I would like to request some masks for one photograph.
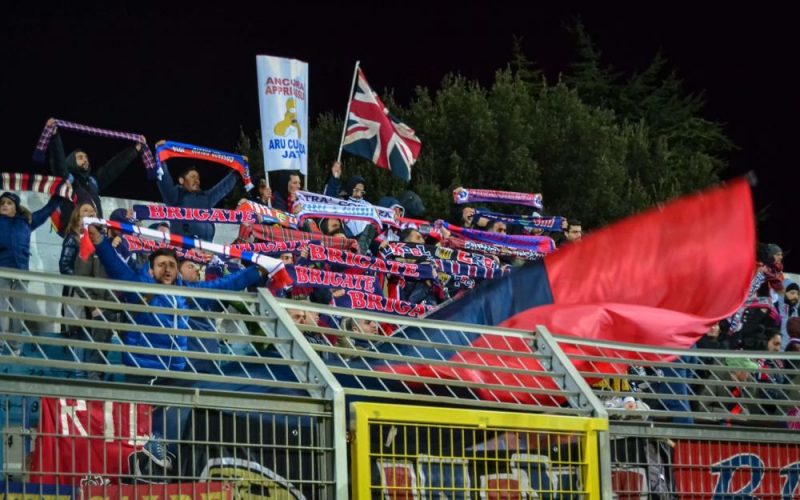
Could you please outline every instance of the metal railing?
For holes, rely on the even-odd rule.
[[[634,420],[654,420],[666,423],[719,426],[747,426],[785,429],[790,425],[800,425],[800,371],[800,354],[784,352],[687,349],[682,350],[587,340],[559,335],[558,342],[582,377],[591,384],[596,396],[603,401],[611,419]]]
[[[400,400],[522,411],[529,411],[605,417],[605,409],[571,365],[547,330],[526,331],[421,319],[412,319],[348,309],[332,308],[308,302],[282,299],[277,301],[292,316],[293,310],[312,315],[312,321],[296,320],[296,326],[310,341],[310,345],[340,382],[348,395],[385,400]],[[328,326],[318,326],[320,316]]]
[[[794,445],[798,441],[783,427],[800,425],[797,371],[800,356],[781,353],[665,349],[555,336],[542,327],[526,331],[407,318],[324,306],[300,301],[278,300],[262,290],[257,293],[239,293],[93,279],[0,269],[0,280],[14,284],[0,291],[0,378],[8,410],[3,415],[6,437],[24,434],[34,428],[22,407],[40,397],[75,400],[149,404],[154,409],[180,408],[195,415],[213,411],[222,418],[248,423],[314,417],[321,436],[314,450],[316,467],[314,477],[293,478],[313,498],[348,498],[347,402],[365,400],[394,403],[609,418],[611,432],[598,431],[598,450],[610,460],[600,460],[602,493],[608,499],[612,487],[635,496],[643,470],[629,452],[621,453],[620,442],[637,442],[638,452],[654,452],[641,432],[670,439],[671,434],[691,442],[707,442],[711,434],[690,434],[700,424],[722,442],[735,442],[740,434],[758,444],[765,426],[776,440]],[[162,293],[186,302],[188,309],[150,306],[149,298]],[[24,479],[27,474],[10,458],[17,448],[0,457],[7,478]],[[189,442],[209,444],[183,432],[152,440],[179,447]],[[186,474],[184,484],[193,485],[202,474]],[[142,336],[139,345],[128,344],[130,333]],[[187,319],[188,326],[175,328],[178,317]],[[759,362],[758,369],[742,360]]]

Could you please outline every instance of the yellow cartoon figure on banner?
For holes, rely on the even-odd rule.
[[[286,110],[284,114],[284,119],[276,123],[273,130],[276,135],[281,136],[286,136],[290,128],[294,127],[297,133],[297,137],[299,140],[302,136],[300,125],[297,119],[297,112],[295,100],[292,97],[286,100]]]

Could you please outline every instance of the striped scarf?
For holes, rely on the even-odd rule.
[[[385,258],[397,257],[406,258],[434,258],[446,260],[450,260],[465,264],[488,268],[499,268],[498,263],[493,259],[484,255],[440,246],[416,244],[396,242],[390,242],[380,250],[381,256]]]
[[[354,274],[329,271],[297,265],[293,265],[286,268],[295,285],[299,287],[304,287],[334,289],[355,290],[372,294],[379,292],[378,283],[376,276],[364,274]]]
[[[751,284],[747,296],[747,300],[755,296],[757,291],[766,280],[767,278],[763,272],[758,271],[751,280]],[[738,332],[741,328],[743,315],[748,306],[746,302],[729,320],[731,332]]]
[[[474,279],[492,279],[507,274],[510,270],[507,265],[503,268],[495,268],[464,264],[457,262],[439,259],[430,259],[436,270],[440,272],[454,277],[463,276]]]
[[[521,215],[513,215],[497,213],[481,209],[475,209],[474,219],[482,217],[492,221],[497,221],[502,222],[508,225],[514,225],[522,227],[526,229],[539,229],[547,231],[563,231],[562,226],[565,219],[559,216],[545,217],[540,217]]]
[[[342,250],[358,250],[358,244],[355,240],[344,238],[335,238],[323,235],[322,233],[300,231],[278,227],[267,226],[256,224],[251,225],[243,223],[240,227],[239,238],[248,242],[251,237],[259,241],[278,242],[285,242],[296,241],[314,243],[318,243],[326,247]]]
[[[212,162],[223,165],[239,173],[243,180],[246,191],[250,191],[254,187],[250,175],[248,162],[243,156],[233,153],[229,153],[209,148],[176,142],[171,141],[167,141],[156,148],[157,175],[160,179],[163,171],[162,162],[172,158],[187,158]]]
[[[551,238],[542,236],[512,235],[497,233],[493,233],[477,230],[464,228],[450,224],[444,221],[437,221],[436,224],[465,239],[487,243],[493,245],[502,246],[545,254],[550,253],[555,249],[555,243]]]
[[[428,263],[417,264],[413,263],[405,263],[392,260],[386,260],[355,253],[309,243],[309,260],[313,262],[326,262],[332,264],[362,271],[389,274],[417,280],[432,280],[437,278],[432,265]]]
[[[300,241],[288,241],[284,242],[265,242],[241,243],[228,245],[233,249],[271,255],[278,255],[286,253],[296,253],[306,246],[308,242]]]
[[[453,191],[453,199],[455,204],[463,204],[485,202],[512,204],[530,206],[539,209],[543,209],[542,198],[542,194],[537,194],[513,192],[481,189],[461,189]]]
[[[85,228],[89,225],[96,224],[117,230],[123,233],[136,235],[184,249],[194,249],[206,251],[217,255],[232,258],[236,258],[253,263],[266,270],[271,281],[273,287],[282,288],[291,284],[291,279],[287,272],[283,263],[279,260],[262,254],[239,250],[227,246],[150,229],[131,224],[96,218],[84,218],[83,223]],[[87,259],[91,252],[91,243],[85,230],[81,242],[81,258]],[[89,248],[89,254],[85,251]]]
[[[518,258],[523,260],[534,261],[542,259],[545,254],[532,250],[527,250],[514,248],[479,242],[451,236],[442,243],[452,248],[466,250],[501,257]]]
[[[249,211],[259,215],[262,220],[261,224],[277,224],[286,228],[297,229],[298,225],[297,220],[295,216],[286,212],[257,203],[253,201],[246,201],[238,206],[237,210],[248,212]]]
[[[300,209],[297,218],[298,224],[302,224],[306,218],[334,218],[346,220],[357,220],[366,222],[374,225],[379,232],[382,226],[380,218],[372,205],[357,205],[347,206],[335,204],[320,203],[312,202],[298,202]]]
[[[36,174],[18,173],[2,173],[0,176],[0,191],[28,191],[45,193],[51,196],[58,196],[76,202],[76,197],[70,183],[66,180],[60,177]]]
[[[436,307],[420,303],[414,304],[394,298],[351,290],[340,297],[335,299],[335,303],[337,307],[386,313],[396,315],[412,317],[422,317]]]
[[[296,194],[298,203],[316,203],[332,205],[337,205],[341,207],[358,207],[362,208],[367,207],[374,209],[379,220],[379,225],[382,224],[389,227],[398,228],[400,225],[396,217],[394,210],[390,208],[381,207],[370,204],[365,200],[357,201],[346,200],[320,194],[303,191],[298,191]]]
[[[230,224],[252,224],[256,222],[254,213],[240,210],[210,209],[199,208],[169,207],[161,205],[143,205],[137,204],[132,207],[136,220],[169,221],[183,221],[217,223]]]
[[[127,244],[128,250],[132,253],[150,253],[161,248],[170,248],[174,250],[179,259],[186,260],[201,264],[206,264],[210,262],[211,258],[205,254],[192,249],[186,249],[163,242],[158,242],[140,237],[133,234],[123,234],[122,237]]]
[[[33,156],[34,160],[40,163],[44,162],[46,153],[49,143],[56,131],[56,127],[60,128],[97,136],[127,140],[141,144],[142,161],[145,165],[149,180],[156,178],[156,163],[151,152],[145,143],[141,141],[142,136],[139,134],[130,133],[98,128],[61,120],[55,120],[55,123],[51,125],[46,125],[38,141]]]

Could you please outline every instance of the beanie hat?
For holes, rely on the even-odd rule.
[[[1,198],[8,198],[14,203],[17,214],[21,211],[20,208],[21,201],[19,196],[17,194],[10,192],[4,192],[0,197]]]
[[[108,220],[124,223],[136,223],[135,219],[131,218],[128,218],[127,213],[127,209],[123,208],[118,208],[111,212]]]
[[[403,193],[400,198],[400,202],[405,210],[405,214],[412,218],[417,218],[423,216],[426,210],[423,202],[419,195],[412,191],[408,190]]]
[[[786,286],[785,291],[786,292],[792,291],[793,290],[800,291],[800,285],[794,282],[792,282]]]
[[[750,359],[744,358],[726,358],[725,362],[726,366],[733,368],[737,368],[751,371],[756,370],[759,368],[758,364]]]
[[[364,178],[358,175],[352,175],[347,181],[345,186],[346,196],[348,197],[352,196],[353,190],[359,183],[363,185],[366,191],[366,182]]]

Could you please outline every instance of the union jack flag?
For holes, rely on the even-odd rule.
[[[391,115],[378,96],[371,89],[359,67],[356,88],[351,100],[346,133],[343,144],[343,150],[355,155],[369,159],[379,167],[390,170],[392,174],[408,182],[411,176],[411,167],[416,161],[421,148],[421,142],[415,134],[414,130]]]

